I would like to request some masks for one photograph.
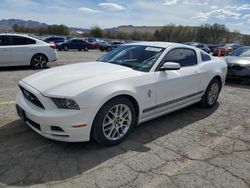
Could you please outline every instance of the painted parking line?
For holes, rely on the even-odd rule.
[[[0,105],[3,105],[14,104],[17,102],[15,101],[0,101]]]

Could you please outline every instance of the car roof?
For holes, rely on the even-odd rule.
[[[0,33],[0,36],[7,36],[5,35],[10,36],[19,36],[30,37],[26,34],[22,34],[10,33]]]
[[[197,49],[195,48],[192,46],[191,46],[184,44],[179,43],[163,42],[137,42],[133,43],[129,43],[124,45],[135,45],[150,46],[159,47],[163,48],[167,48],[171,46],[186,47],[194,49]]]

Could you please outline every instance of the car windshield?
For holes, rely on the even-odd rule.
[[[152,67],[165,49],[164,48],[148,46],[136,45],[125,45],[115,49],[109,53],[105,55],[99,59],[97,60],[100,61],[115,64],[124,66],[129,67],[135,70],[146,72],[148,72]]]
[[[234,51],[229,55],[231,56],[235,56],[246,57],[250,57],[250,47],[248,48],[240,48]]]

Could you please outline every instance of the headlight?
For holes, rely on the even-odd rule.
[[[51,98],[52,100],[58,108],[67,109],[80,110],[79,106],[78,105],[75,101],[71,99],[61,98]]]

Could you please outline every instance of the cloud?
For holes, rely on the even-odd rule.
[[[243,10],[250,10],[250,5],[248,4],[244,4],[246,5],[243,5],[237,8],[237,10],[240,10],[238,11]]]
[[[213,6],[212,4],[211,9],[218,9],[218,6],[214,5]]]
[[[126,8],[118,4],[114,3],[99,3],[99,6],[108,10],[113,11],[125,10]]]
[[[240,11],[244,10],[242,11],[246,10],[250,10],[250,4],[243,4],[245,5],[237,6],[225,6],[225,9],[234,9],[238,11]]]
[[[166,1],[162,4],[168,6],[177,4],[178,2],[178,0],[164,0]]]
[[[210,18],[215,18],[221,20],[232,19],[236,19],[236,20],[240,18],[241,14],[239,13],[228,10],[222,9],[218,9],[214,10],[210,11],[212,12],[208,12],[206,13],[200,12],[195,16],[192,18],[197,19],[202,21],[206,21]]]
[[[80,7],[78,10],[83,13],[89,14],[93,14],[101,12],[100,11],[93,9],[85,7]]]
[[[250,24],[250,14],[247,14],[243,16],[242,19],[246,20],[246,22]]]

